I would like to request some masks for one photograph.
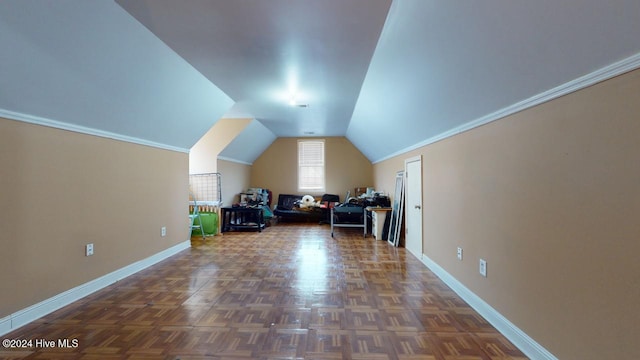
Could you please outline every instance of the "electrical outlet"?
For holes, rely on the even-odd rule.
[[[167,230],[166,232],[166,227],[162,227],[161,230],[161,236],[164,237],[166,236]]]
[[[460,247],[458,247],[457,250],[457,256],[458,260],[462,260],[463,258],[463,249]]]
[[[94,253],[94,246],[91,242],[90,244],[86,244],[85,249],[85,256],[92,256]]]
[[[482,276],[487,277],[487,263],[484,259],[480,259],[479,262],[479,272]]]

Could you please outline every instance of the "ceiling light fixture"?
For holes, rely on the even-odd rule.
[[[309,107],[309,104],[304,103],[300,103],[298,100],[298,95],[296,94],[291,94],[289,97],[289,98],[288,102],[290,106],[295,107],[305,108]]]

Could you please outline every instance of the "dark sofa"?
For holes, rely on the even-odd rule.
[[[328,209],[314,207],[310,208],[300,208],[299,206],[303,195],[283,194],[278,195],[278,202],[273,211],[274,216],[277,217],[278,221],[291,221],[314,222],[328,221]],[[321,197],[321,202],[339,202],[339,195],[326,194]]]

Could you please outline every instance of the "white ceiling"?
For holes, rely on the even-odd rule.
[[[613,63],[640,53],[640,0],[548,0],[522,1],[502,0],[468,1],[401,0],[394,1],[364,83],[346,135],[370,159],[374,161],[501,110]],[[372,139],[387,139],[384,147],[370,146]]]
[[[224,117],[255,117],[275,134],[282,137],[303,136],[309,132],[325,136],[344,136],[356,101],[388,11],[390,0],[269,0],[265,1],[247,0],[188,1],[162,0],[117,0],[118,3],[177,53],[237,102]],[[289,106],[290,92],[298,93],[297,101],[310,106],[306,108]]]
[[[248,117],[256,119],[221,155],[251,164],[274,138],[284,136],[346,136],[372,161],[377,161],[526,100],[611,64],[640,54],[640,0],[441,1],[431,0],[324,0],[60,0],[51,3],[39,0],[1,0],[0,9],[0,116],[59,122],[145,142],[188,150],[220,117]],[[288,106],[288,93],[295,87],[299,103],[310,104],[307,108]]]
[[[11,112],[53,123],[59,122],[71,124],[80,129],[94,129],[121,137],[188,150],[233,104],[233,100],[148,31],[114,2],[102,0],[95,1],[69,0],[44,1],[36,0],[1,0],[0,5],[0,108],[0,115]]]
[[[234,161],[239,161],[250,164],[262,154],[272,143],[277,137],[260,122],[254,118],[241,133],[237,136],[222,150],[218,156],[219,159],[226,159]]]

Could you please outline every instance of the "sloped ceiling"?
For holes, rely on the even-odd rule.
[[[487,1],[431,1],[427,0],[405,1],[394,1],[364,83],[346,135],[371,161],[376,161],[475,120],[559,86],[611,64],[636,55],[635,65],[640,51],[640,0],[601,1],[597,0],[558,1],[552,0],[526,1],[491,0]],[[384,141],[385,146],[375,146],[371,140]]]
[[[640,67],[640,1],[632,0],[507,1],[367,0],[108,0],[61,0],[48,2],[37,0],[2,0],[0,8],[0,116],[44,119],[187,150],[221,117],[256,118],[241,136],[246,140],[286,136],[346,136],[373,162],[420,144],[621,61],[632,67]],[[264,146],[263,142],[239,140],[222,154],[251,163]],[[291,92],[297,92],[295,101],[310,107],[288,106]],[[247,146],[242,153],[240,141]]]
[[[333,136],[344,136],[358,95],[390,6],[391,0],[236,0],[188,1],[162,0],[117,0],[117,2],[169,46],[237,102],[225,117],[256,118],[278,136],[285,137],[312,135]],[[289,105],[290,95],[295,95],[295,102],[309,106],[303,108]]]
[[[276,138],[276,136],[260,122],[254,119],[240,134],[231,141],[218,156],[219,159],[223,159],[251,164],[271,145]]]
[[[234,103],[231,99],[112,1],[53,1],[19,0],[0,2],[0,93],[0,107],[5,115],[9,112],[17,113],[17,117],[35,117],[44,122],[64,122],[83,128],[94,129],[131,139],[188,150]]]

